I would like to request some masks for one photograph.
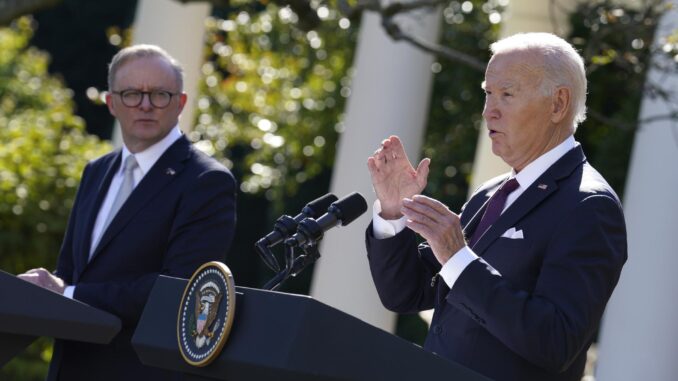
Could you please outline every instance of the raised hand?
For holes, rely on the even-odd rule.
[[[403,200],[403,213],[407,218],[406,226],[422,236],[428,243],[438,261],[443,265],[456,253],[466,245],[460,222],[459,216],[448,209],[448,207],[439,201],[422,195],[418,195]]]
[[[369,158],[367,163],[375,193],[381,204],[382,211],[381,216],[386,219],[397,219],[401,217],[402,200],[413,196],[422,192],[426,185],[429,169],[430,159],[426,158],[421,161],[415,171],[406,154],[403,146],[398,136],[391,136],[382,142],[381,147]]]

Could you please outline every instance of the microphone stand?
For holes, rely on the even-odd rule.
[[[315,243],[302,246],[303,254],[295,258],[294,255],[294,250],[295,246],[291,244],[286,244],[285,249],[286,265],[284,269],[278,273],[262,287],[262,289],[274,291],[278,289],[281,285],[291,277],[295,277],[301,273],[308,266],[316,261],[321,256],[316,241]]]
[[[274,234],[273,232],[255,243],[255,249],[264,263],[272,270],[276,272],[281,271],[280,267],[276,258],[270,247],[280,241],[272,241],[270,237]],[[274,225],[274,232],[280,234],[283,238],[291,235],[296,231],[297,223],[293,218],[287,215],[281,215],[276,221]]]
[[[294,258],[294,246],[286,244],[285,247],[285,267],[280,271],[261,288],[274,291],[278,289],[282,284],[285,281],[289,278],[293,266]]]
[[[367,205],[365,200],[359,193],[355,192],[334,203],[327,208],[327,212],[317,219],[308,217],[300,221],[296,227],[297,233],[285,239],[285,268],[277,274],[263,286],[263,289],[276,290],[291,276],[296,276],[308,266],[316,261],[321,256],[316,245],[323,237],[325,231],[340,224],[345,226],[367,210]],[[271,234],[255,244],[257,250],[266,264],[276,271],[277,261],[270,251],[268,245],[274,241]],[[291,226],[285,226],[290,222],[297,222],[286,216],[282,216],[288,218],[281,218],[276,223],[276,232],[290,233]],[[295,247],[303,249],[304,254],[296,257],[294,252]],[[280,242],[278,237],[275,241]]]
[[[303,248],[304,254],[296,258],[293,265],[290,276],[295,277],[301,273],[305,268],[314,263],[320,258],[320,254],[317,243],[313,243],[315,244],[304,246]]]

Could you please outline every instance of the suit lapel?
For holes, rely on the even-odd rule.
[[[185,166],[185,162],[190,156],[190,142],[183,136],[168,148],[143,178],[120,209],[103,234],[93,254],[90,262],[94,260],[112,239],[120,233],[123,229],[144,206],[148,204],[150,200],[160,192],[178,176]]]
[[[104,164],[105,171],[99,182],[95,184],[95,189],[91,190],[92,194],[95,199],[91,205],[87,205],[82,209],[86,211],[85,216],[87,222],[83,237],[79,240],[78,249],[74,255],[74,260],[76,269],[75,273],[79,276],[88,263],[89,259],[93,229],[100,209],[108,191],[110,184],[115,173],[119,167],[121,160],[121,150],[118,150],[108,164]]]
[[[567,153],[557,161],[530,186],[499,218],[478,240],[472,248],[475,253],[480,255],[497,239],[508,229],[513,226],[522,218],[547,198],[558,189],[558,180],[568,176],[579,166],[586,160],[580,145],[577,146]],[[485,210],[485,205],[481,210]],[[474,219],[479,216],[475,215]]]

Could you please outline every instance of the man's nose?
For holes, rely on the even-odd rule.
[[[153,106],[150,100],[151,94],[149,93],[142,93],[142,99],[140,105],[139,103],[139,108],[146,111],[153,109]]]
[[[498,109],[496,108],[495,103],[495,102],[491,100],[491,98],[487,97],[489,98],[486,98],[482,114],[483,116],[486,120],[490,120],[499,118],[500,114]]]

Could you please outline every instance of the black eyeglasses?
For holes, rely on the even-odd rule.
[[[180,95],[180,93],[173,93],[168,91],[162,90],[142,91],[133,89],[129,89],[118,92],[114,91],[110,93],[120,96],[122,103],[127,107],[138,107],[142,102],[145,94],[149,96],[149,100],[152,106],[158,108],[164,108],[168,106],[173,96]]]

